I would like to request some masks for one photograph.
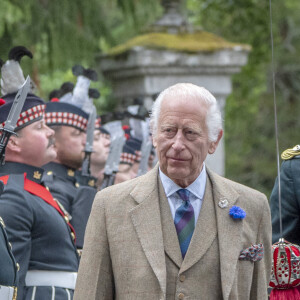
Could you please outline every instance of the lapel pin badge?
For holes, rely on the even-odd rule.
[[[224,208],[228,206],[228,200],[226,198],[222,198],[222,200],[221,198],[218,204],[220,208]]]

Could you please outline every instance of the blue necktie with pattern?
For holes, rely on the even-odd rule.
[[[190,202],[189,199],[190,192],[186,189],[181,189],[177,191],[177,193],[183,201],[183,204],[176,210],[174,222],[178,236],[180,246],[183,258],[184,258],[188,248],[194,231],[195,225],[195,220],[194,211],[193,207]]]

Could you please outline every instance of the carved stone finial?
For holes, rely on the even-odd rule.
[[[155,31],[166,31],[170,33],[176,33],[187,30],[187,21],[185,17],[182,12],[183,2],[182,0],[161,0],[161,5],[162,5],[164,9],[164,13],[162,17],[157,21],[153,24],[151,29]]]

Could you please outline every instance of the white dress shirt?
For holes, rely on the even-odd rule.
[[[185,188],[190,191],[190,202],[193,207],[195,216],[195,225],[198,219],[202,204],[206,183],[206,170],[204,162],[203,167],[201,172],[194,182]],[[172,215],[174,221],[175,215],[177,209],[182,205],[183,201],[177,193],[177,190],[182,189],[182,188],[174,182],[162,172],[159,167],[159,175],[162,182],[163,187],[168,200]]]

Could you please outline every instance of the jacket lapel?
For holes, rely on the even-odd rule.
[[[180,269],[183,260],[181,252],[177,234],[173,219],[169,205],[168,200],[166,196],[160,179],[158,179],[159,192],[159,196],[161,216],[162,225],[163,237],[164,248],[166,253],[169,257],[177,266]]]
[[[207,168],[208,177],[211,181],[216,214],[217,227],[220,255],[221,282],[222,286],[223,299],[228,299],[233,283],[238,259],[242,246],[242,242],[243,220],[234,220],[229,215],[229,209],[234,205],[238,198],[239,194],[233,189],[227,185],[223,178],[212,172]],[[221,200],[227,200],[228,204],[226,207],[222,208],[218,205]]]
[[[141,181],[130,194],[133,197],[137,204],[130,212],[131,219],[142,247],[144,251],[145,255],[157,278],[164,295],[166,295],[166,267],[164,250],[162,229],[160,211],[158,197],[158,189],[157,185],[158,171],[158,164],[157,166],[141,178]]]
[[[216,237],[217,232],[215,216],[215,211],[211,185],[209,178],[207,178],[205,192],[202,205],[193,236],[184,260],[180,269],[180,273],[184,272],[198,262],[208,250],[211,245]]]

